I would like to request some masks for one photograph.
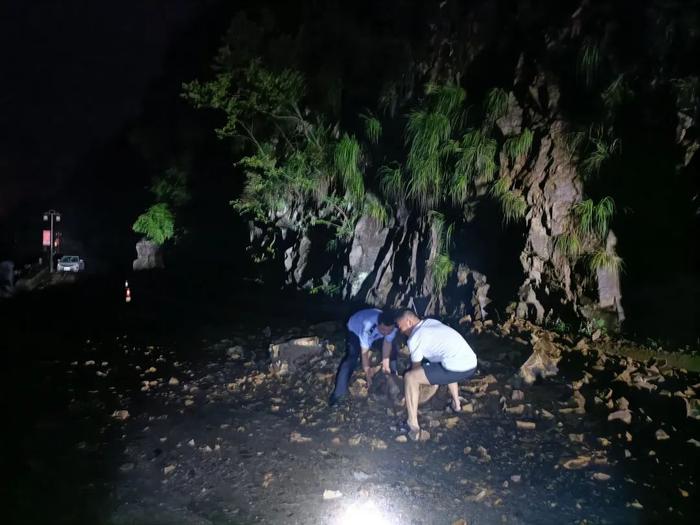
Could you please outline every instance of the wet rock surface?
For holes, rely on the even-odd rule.
[[[54,523],[334,523],[351,507],[370,501],[389,523],[630,523],[651,521],[692,522],[698,511],[697,478],[700,434],[697,417],[698,376],[650,362],[642,363],[598,352],[590,341],[583,345],[549,334],[560,351],[557,374],[526,384],[518,372],[533,352],[531,324],[510,324],[507,337],[502,326],[466,323],[459,327],[480,356],[479,373],[460,387],[464,401],[459,415],[446,410],[448,398],[443,389],[420,410],[420,422],[431,438],[416,444],[398,431],[405,414],[394,378],[377,377],[371,386],[357,373],[347,403],[330,410],[326,402],[344,347],[344,333],[337,323],[309,326],[305,322],[268,325],[263,316],[219,325],[217,337],[148,343],[159,338],[121,334],[86,341],[61,357],[43,363],[41,379],[45,393],[64,389],[68,396],[52,399],[53,410],[35,422],[38,434],[22,445],[29,469],[14,491],[42,479],[43,486],[74,502]],[[270,358],[270,346],[313,336],[312,355],[294,356],[294,369],[281,373]],[[400,368],[408,365],[404,352]]]

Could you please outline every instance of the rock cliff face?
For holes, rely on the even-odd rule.
[[[447,278],[435,285],[442,232],[408,205],[397,204],[383,224],[363,213],[343,242],[333,242],[316,228],[300,224],[301,211],[292,207],[279,213],[271,230],[251,222],[252,237],[258,246],[273,253],[288,285],[335,294],[347,299],[383,306],[413,306],[424,314],[470,315],[477,320],[489,317],[495,308],[541,323],[565,316],[602,320],[612,329],[624,320],[617,228],[611,207],[604,221],[600,207],[586,217],[585,207],[615,201],[615,215],[625,208],[625,195],[633,190],[613,178],[637,153],[625,148],[626,135],[640,125],[658,135],[660,142],[674,144],[662,152],[679,173],[697,171],[698,66],[687,62],[688,51],[698,50],[698,37],[687,20],[700,20],[696,6],[685,9],[643,1],[644,9],[634,2],[581,2],[567,7],[559,2],[461,2],[448,0],[437,7],[402,11],[401,16],[421,30],[392,42],[402,59],[391,65],[393,77],[375,80],[390,85],[393,96],[384,111],[391,114],[409,111],[427,83],[453,83],[466,89],[469,112],[477,112],[488,92],[496,87],[505,95],[503,111],[481,130],[497,143],[495,181],[501,181],[523,207],[509,225],[503,226],[482,210],[496,202],[492,179],[477,179],[474,199],[459,209],[438,209],[455,227],[453,236],[459,248],[453,252]],[[518,259],[521,274],[514,279],[485,261],[501,258]],[[507,143],[526,134],[531,139],[518,154],[509,153]],[[492,240],[490,257],[485,257],[486,237],[507,239],[508,246]],[[657,122],[673,120],[673,124],[656,129]],[[499,296],[500,304],[493,305],[493,293]],[[671,127],[676,136],[664,135]]]

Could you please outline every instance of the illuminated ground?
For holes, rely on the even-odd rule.
[[[402,413],[382,397],[367,396],[358,381],[351,404],[334,412],[324,406],[340,351],[289,377],[279,378],[267,374],[266,348],[271,340],[312,333],[306,322],[278,309],[266,316],[259,302],[246,313],[229,314],[224,310],[214,319],[180,313],[159,318],[147,309],[126,310],[118,302],[93,311],[82,324],[59,323],[55,332],[31,334],[34,318],[24,314],[15,327],[25,338],[15,339],[3,407],[14,428],[4,438],[4,470],[10,478],[11,523],[217,524],[232,523],[451,523],[464,518],[469,523],[605,523],[692,522],[698,511],[696,476],[699,449],[687,440],[699,437],[697,422],[681,419],[666,405],[637,405],[647,399],[628,392],[636,417],[632,425],[605,422],[607,412],[592,404],[593,396],[612,385],[605,371],[581,389],[586,400],[586,414],[564,413],[576,404],[571,386],[592,363],[564,362],[564,372],[553,380],[524,389],[524,400],[515,403],[509,381],[527,350],[516,341],[486,336],[470,338],[483,362],[481,375],[471,383],[474,412],[453,416],[444,412],[439,398],[421,413],[433,436],[429,443],[397,443],[395,426]],[[563,468],[566,461],[582,457],[589,459],[580,469]],[[516,420],[536,422],[536,430],[516,430]],[[657,428],[664,428],[672,438],[659,442],[653,437]],[[523,415],[507,414],[501,409],[524,404]],[[243,359],[227,355],[228,348],[242,346]],[[341,491],[339,499],[323,500],[325,490]],[[128,410],[129,417],[121,421],[112,416],[117,410]],[[332,342],[339,343],[343,332],[329,333]],[[314,320],[329,318],[322,310]]]

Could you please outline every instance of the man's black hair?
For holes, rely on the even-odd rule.
[[[391,326],[395,325],[395,316],[393,311],[387,310],[383,310],[381,314],[379,315],[378,319],[378,323],[387,326]]]

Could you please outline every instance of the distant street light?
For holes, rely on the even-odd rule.
[[[49,261],[50,269],[50,273],[54,273],[54,248],[55,244],[54,233],[54,222],[61,222],[61,213],[54,210],[49,210],[43,214],[43,221],[50,221],[50,256]]]

